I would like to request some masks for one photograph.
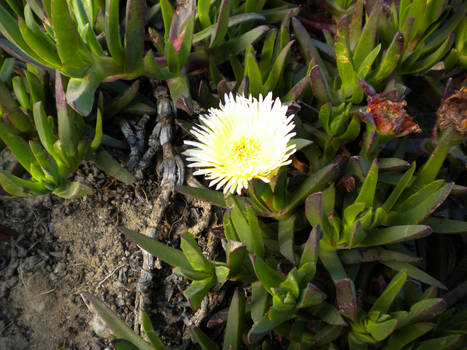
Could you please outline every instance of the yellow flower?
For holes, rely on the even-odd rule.
[[[294,135],[293,115],[286,116],[287,106],[282,105],[278,98],[273,101],[271,92],[264,98],[260,95],[259,100],[251,96],[247,98],[241,95],[235,97],[231,94],[225,96],[225,104],[218,109],[210,109],[209,114],[200,117],[201,124],[192,128],[191,133],[197,141],[185,141],[191,148],[184,152],[190,164],[187,166],[199,168],[193,175],[205,175],[210,182],[209,186],[217,185],[216,189],[224,188],[224,193],[231,192],[240,194],[243,188],[247,188],[249,179],[257,178],[268,183],[280,167],[291,163],[290,156],[296,151],[295,146],[288,143]]]

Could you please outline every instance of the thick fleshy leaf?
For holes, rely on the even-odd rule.
[[[119,23],[119,0],[106,0],[105,21],[105,33],[106,43],[112,57],[119,65],[123,64],[124,55],[125,53],[122,42],[120,34]]]
[[[191,328],[189,331],[192,337],[198,343],[202,350],[216,350],[218,349],[216,343],[198,327],[194,327],[196,328]]]
[[[342,89],[345,97],[349,97],[352,93],[352,85],[358,80],[351,61],[351,55],[348,48],[346,39],[348,32],[348,28],[350,20],[349,15],[345,15],[347,16],[342,17],[337,26],[337,32],[334,45],[336,56],[336,63],[341,80],[342,84]]]
[[[132,240],[148,252],[164,261],[170,265],[176,267],[180,267],[187,270],[192,270],[191,265],[181,250],[176,249],[169,246],[139,233],[128,229],[123,227],[118,228]]]
[[[111,341],[113,348],[116,350],[139,350],[139,348],[134,345],[130,342],[126,340],[122,339],[115,339]]]
[[[396,68],[400,58],[403,49],[404,43],[404,38],[401,32],[397,32],[394,36],[393,40],[388,48],[384,54],[376,72],[374,76],[370,79],[370,83],[376,84],[381,82],[389,76]]]
[[[69,182],[64,185],[55,189],[52,193],[56,195],[63,198],[77,198],[88,195],[93,194],[94,190],[86,185],[82,184],[78,182]]]
[[[94,102],[94,97],[96,90],[102,81],[103,77],[102,72],[98,70],[98,66],[93,66],[83,78],[71,78],[67,84],[66,98],[69,104],[80,114],[85,116],[89,115],[92,110]]]
[[[242,345],[242,340],[244,324],[245,302],[245,298],[243,293],[238,290],[236,290],[233,296],[229,309],[224,337],[223,350],[237,350],[241,349]]]
[[[378,179],[378,163],[375,159],[372,164],[370,169],[367,174],[357,197],[354,203],[361,203],[359,202],[365,203],[367,208],[372,207],[376,191],[376,187]]]
[[[421,222],[437,209],[447,198],[453,187],[454,183],[447,183],[440,188],[435,192],[430,194],[420,202],[411,208],[401,209],[397,208],[397,211],[390,212],[385,219],[385,224],[390,225],[398,225],[417,224]]]
[[[265,94],[267,90],[268,91],[273,91],[281,78],[284,66],[287,56],[294,41],[292,40],[283,48],[275,60],[274,63],[270,69],[270,72],[264,84]]]
[[[410,262],[415,263],[420,261],[420,258],[412,256],[395,251],[386,249],[378,248],[371,249],[361,249],[343,250],[339,251],[339,257],[343,264],[349,265],[350,264],[356,264],[368,262],[379,261],[389,261]]]
[[[114,116],[130,104],[133,100],[138,92],[139,86],[139,80],[135,80],[122,94],[114,98],[109,105],[105,107],[105,117],[108,118]]]
[[[317,287],[311,283],[309,283],[305,289],[301,291],[300,298],[297,304],[298,309],[299,308],[307,308],[307,307],[320,304],[322,301],[326,299],[327,295],[323,292]]]
[[[336,298],[338,306],[340,313],[344,315],[354,321],[356,320],[357,314],[357,305],[355,287],[353,281],[349,278],[344,278],[335,283],[336,291]]]
[[[377,299],[373,304],[369,312],[380,312],[386,314],[394,300],[404,285],[407,278],[407,274],[402,269],[391,281],[387,286],[384,291]]]
[[[163,344],[158,335],[154,329],[151,323],[151,321],[148,315],[143,311],[142,312],[141,316],[143,328],[146,335],[150,341],[155,350],[165,350],[166,348]]]
[[[34,31],[29,28],[20,16],[18,19],[19,28],[23,37],[25,41],[29,46],[38,56],[42,57],[44,61],[48,63],[48,66],[55,68],[60,67],[61,63],[54,44],[49,41],[45,33],[43,33],[38,27]]]
[[[436,326],[432,323],[414,323],[416,324],[408,325],[395,331],[388,340],[387,347],[388,350],[400,350],[413,341],[431,330]]]
[[[14,175],[7,173],[3,171],[0,171],[0,184],[5,191],[15,196],[22,197],[45,194],[51,192],[40,183],[22,179]]]
[[[366,329],[377,342],[381,341],[385,339],[392,334],[395,330],[398,323],[398,319],[389,319],[389,320],[381,322],[374,322],[370,320],[369,319],[366,325]]]
[[[427,236],[431,233],[431,227],[424,225],[399,225],[371,230],[363,241],[356,244],[355,247],[366,247],[384,245],[388,244],[392,244],[409,240],[418,239]]]
[[[194,270],[198,270],[206,272],[212,272],[214,267],[213,263],[207,260],[202,253],[202,252],[197,243],[191,234],[185,231],[181,239],[181,248],[185,257],[189,262],[191,266]]]
[[[431,350],[435,349],[440,350],[449,350],[460,349],[461,346],[465,345],[465,336],[458,334],[456,335],[450,335],[446,336],[423,341],[418,344],[417,350]]]
[[[408,170],[404,174],[400,179],[393,190],[390,195],[386,200],[381,207],[385,212],[389,212],[393,207],[396,203],[403,192],[410,182],[415,171],[415,161]]]
[[[422,223],[431,227],[433,233],[447,234],[466,233],[467,231],[467,222],[458,220],[453,220],[434,217],[430,217],[425,219]]]
[[[269,305],[269,296],[267,292],[262,285],[260,281],[256,281],[251,284],[252,289],[251,302],[251,318],[255,324],[256,323],[259,322],[265,314]]]
[[[35,162],[34,156],[30,148],[28,143],[20,136],[13,132],[13,130],[4,123],[3,120],[0,120],[0,138],[9,148],[23,168],[29,171],[31,167],[31,164]]]
[[[51,17],[55,37],[58,54],[63,65],[65,66],[77,76],[82,76],[89,66],[91,59],[88,50],[79,35],[76,29],[75,24],[70,14],[66,0],[52,0],[52,19]]]
[[[67,156],[71,158],[75,156],[77,151],[76,149],[77,145],[76,143],[78,138],[77,132],[78,133],[72,122],[71,116],[68,109],[68,105],[66,101],[65,94],[62,83],[62,78],[59,72],[56,70],[55,77],[55,96],[57,109],[58,131],[59,138],[62,144],[64,150]]]
[[[357,71],[357,74],[359,78],[366,78],[367,74],[369,73],[371,68],[381,49],[381,44],[378,44],[364,59],[361,64]]]
[[[235,56],[243,51],[250,45],[251,45],[262,37],[269,29],[269,27],[265,25],[261,25],[241,35],[220,44],[213,49],[216,64],[220,64],[228,60],[230,56]]]
[[[411,306],[407,317],[405,320],[404,324],[410,324],[422,321],[427,321],[432,320],[447,309],[447,305],[443,298],[431,298],[429,299],[422,300]]]
[[[81,293],[82,298],[86,301],[86,303],[91,309],[93,311],[97,313],[112,331],[115,336],[119,338],[124,339],[136,345],[138,349],[143,350],[155,350],[150,344],[146,342],[130,328],[123,322],[119,319],[117,315],[95,297],[88,293]]]
[[[211,48],[218,45],[223,41],[228,29],[228,20],[231,8],[231,0],[222,0],[219,8],[219,12],[217,20],[216,27],[214,34],[211,38],[210,45]]]
[[[256,274],[258,278],[261,282],[263,286],[269,294],[273,295],[272,288],[278,288],[280,284],[284,279],[282,276],[268,265],[260,258],[250,254],[250,259],[254,268]]]
[[[429,285],[435,286],[444,289],[448,289],[441,282],[432,277],[422,270],[410,264],[404,262],[388,261],[382,261],[383,264],[397,271],[405,270],[408,276]]]
[[[451,145],[452,134],[453,132],[451,128],[447,128],[444,132],[437,145],[427,161],[416,175],[415,180],[408,191],[407,196],[412,194],[417,191],[425,185],[433,181],[436,177],[446,157],[448,151]]]
[[[336,163],[332,163],[321,169],[315,173],[307,176],[307,177],[296,191],[292,195],[291,199],[286,206],[281,212],[280,214],[285,214],[289,212],[297,206],[301,204],[309,194],[316,192],[324,188],[328,183],[333,181],[338,174],[338,166]]]
[[[378,0],[373,4],[371,13],[369,15],[361,34],[352,56],[353,64],[356,70],[358,71],[361,65],[364,60],[370,53],[374,47],[374,46],[382,9],[382,1]]]
[[[145,33],[145,22],[146,2],[143,0],[128,0],[126,4],[125,33],[125,40],[124,44],[125,56],[125,73],[137,76],[142,72],[143,68],[144,41]]]
[[[295,312],[295,307],[290,309],[282,310],[275,310],[275,317],[271,318],[267,315],[264,315],[262,319],[259,322],[255,323],[249,332],[247,338],[250,344],[253,344],[259,341],[268,332],[291,318]]]
[[[289,260],[293,264],[295,264],[294,243],[294,235],[295,221],[296,219],[294,215],[289,218],[284,220],[280,220],[278,224],[278,239],[279,247],[281,254]]]
[[[217,206],[222,208],[226,208],[226,205],[223,194],[221,192],[208,189],[200,188],[185,186],[176,187],[176,191],[185,195],[189,195],[197,198],[211,203]]]
[[[183,292],[184,296],[189,300],[190,305],[193,309],[197,309],[200,305],[202,301],[209,291],[211,287],[215,285],[216,281],[216,277],[209,277],[206,279],[193,281],[187,289]]]
[[[30,101],[29,95],[23,80],[21,76],[15,76],[12,80],[13,89],[16,97],[18,101],[22,107],[28,110],[32,110],[32,107]],[[0,91],[0,104],[1,104],[3,108],[5,108],[3,100],[3,92]],[[19,129],[22,131],[18,126],[15,127]],[[0,87],[0,90],[4,88]],[[30,121],[25,120],[28,122]]]
[[[112,157],[107,151],[101,149],[97,154],[94,160],[96,166],[118,180],[128,184],[133,183],[134,179],[133,175],[127,170],[121,166],[119,162]]]

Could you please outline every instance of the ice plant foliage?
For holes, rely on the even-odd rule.
[[[294,134],[294,128],[293,115],[286,116],[287,108],[277,97],[274,101],[270,92],[264,99],[261,94],[258,99],[251,97],[247,98],[241,95],[234,96],[233,94],[225,95],[225,104],[209,110],[209,114],[200,117],[201,124],[194,126],[191,132],[197,141],[185,141],[186,145],[193,146],[183,153],[188,156],[189,166],[199,168],[193,175],[205,175],[207,179],[211,180],[209,186],[217,185],[216,189],[224,188],[224,193],[241,193],[242,189],[247,188],[249,179],[257,178],[268,183],[279,167],[291,163],[290,157],[295,151],[295,145],[289,143]]]

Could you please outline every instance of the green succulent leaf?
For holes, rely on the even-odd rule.
[[[193,309],[197,309],[200,305],[202,301],[209,291],[211,287],[215,285],[216,281],[215,275],[202,280],[194,280],[190,285],[183,293],[188,300],[190,304]]]
[[[118,228],[132,240],[148,252],[164,261],[170,265],[175,267],[179,267],[186,270],[192,270],[192,266],[181,250],[170,247],[165,244],[141,234],[123,227]]]
[[[63,198],[77,198],[88,195],[92,194],[94,192],[92,188],[88,187],[88,186],[78,182],[68,182],[68,183],[53,190],[53,194]]]
[[[22,179],[16,176],[0,170],[0,184],[5,191],[15,196],[22,197],[32,196],[45,194],[51,192],[40,183]]]
[[[407,345],[418,338],[422,336],[434,328],[435,324],[429,323],[417,323],[408,325],[396,330],[391,336],[388,340],[387,347],[388,350],[401,350]]]
[[[63,65],[65,66],[77,76],[82,76],[88,68],[92,60],[86,47],[79,35],[76,29],[75,24],[70,14],[66,0],[51,0],[51,9],[52,15],[51,19],[55,36],[58,54]]]
[[[380,228],[371,230],[363,241],[356,244],[355,247],[366,247],[383,245],[388,244],[392,244],[409,240],[412,240],[424,237],[431,233],[431,227],[424,225],[398,225],[384,228]]]
[[[391,305],[398,294],[404,285],[407,279],[407,275],[405,271],[401,270],[394,277],[385,289],[384,291],[373,304],[369,312],[380,312],[384,314],[387,313]]]
[[[360,36],[352,56],[353,64],[356,70],[359,70],[362,63],[374,48],[375,42],[378,26],[380,20],[382,8],[382,1],[378,0],[373,4],[371,13],[370,13]]]
[[[370,320],[368,322],[366,326],[366,329],[376,341],[380,342],[388,337],[394,332],[396,328],[398,323],[398,319],[389,319],[389,320],[381,322],[374,322]]]
[[[294,243],[294,238],[295,220],[296,220],[295,216],[292,216],[287,219],[279,221],[278,226],[278,239],[279,247],[281,254],[289,260],[293,264],[295,264]]]
[[[464,335],[450,335],[442,337],[426,340],[419,343],[416,349],[419,350],[429,350],[433,349],[442,350],[453,350],[458,349],[465,344]]]
[[[158,335],[154,329],[151,323],[151,321],[148,315],[143,311],[142,310],[141,316],[143,328],[146,335],[150,341],[151,345],[153,346],[155,350],[165,350],[166,348],[163,344]]]
[[[30,171],[31,165],[35,162],[35,158],[30,148],[28,143],[20,136],[13,132],[12,128],[7,126],[1,119],[0,121],[0,139],[7,145],[18,161],[26,170]]]
[[[437,288],[448,289],[441,282],[432,277],[422,270],[408,263],[403,262],[389,261],[382,261],[383,264],[397,271],[405,270],[408,276],[429,285],[439,287]]]
[[[126,73],[135,76],[141,74],[143,67],[144,41],[145,31],[145,25],[146,3],[144,0],[128,0],[126,6],[125,31],[124,52],[125,50],[124,61],[124,68]]]
[[[244,323],[245,305],[245,298],[242,292],[238,290],[236,290],[233,296],[229,309],[224,337],[223,350],[237,350],[241,349]]]
[[[203,255],[200,249],[193,236],[189,233],[185,232],[181,239],[181,248],[186,258],[189,262],[191,266],[194,270],[198,270],[206,272],[213,272],[214,267],[213,263],[207,260]]]
[[[106,150],[100,149],[93,160],[98,168],[104,171],[110,175],[118,180],[128,184],[133,183],[134,179],[133,175],[127,170],[121,166],[119,162],[112,157]]]
[[[106,43],[109,50],[110,54],[117,64],[119,65],[123,64],[124,57],[125,53],[122,42],[120,34],[119,21],[119,0],[106,0],[105,13],[105,25]]]
[[[429,217],[423,221],[423,224],[431,227],[433,233],[446,234],[450,234],[463,233],[467,232],[467,222],[458,220],[453,220],[434,217]]]
[[[194,339],[200,346],[202,350],[216,350],[218,349],[216,343],[207,335],[199,328],[197,327],[189,330],[191,335]]]
[[[123,322],[119,319],[117,315],[95,297],[88,293],[81,293],[82,297],[90,307],[93,310],[97,313],[112,331],[115,336],[119,338],[127,340],[131,343],[136,345],[139,350],[155,350],[150,344],[146,342]]]
[[[445,184],[434,192],[430,188],[430,184],[421,189],[419,192],[410,197],[393,211],[388,214],[385,219],[385,224],[390,225],[399,225],[416,224],[421,222],[426,218],[437,208],[444,202],[450,193],[455,183],[448,183]],[[407,207],[411,202],[413,207]],[[421,195],[426,196],[424,199]],[[423,190],[427,188],[427,192]],[[417,204],[417,199],[419,200]],[[420,193],[420,195],[416,194]]]
[[[278,288],[284,279],[282,276],[268,265],[260,258],[250,254],[250,259],[254,268],[255,273],[265,289],[269,294],[273,295],[273,289]]]

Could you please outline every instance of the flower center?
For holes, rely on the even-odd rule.
[[[230,157],[233,162],[238,166],[244,166],[248,164],[253,160],[257,159],[261,151],[261,146],[257,139],[251,138],[244,136],[232,144],[230,150]]]

